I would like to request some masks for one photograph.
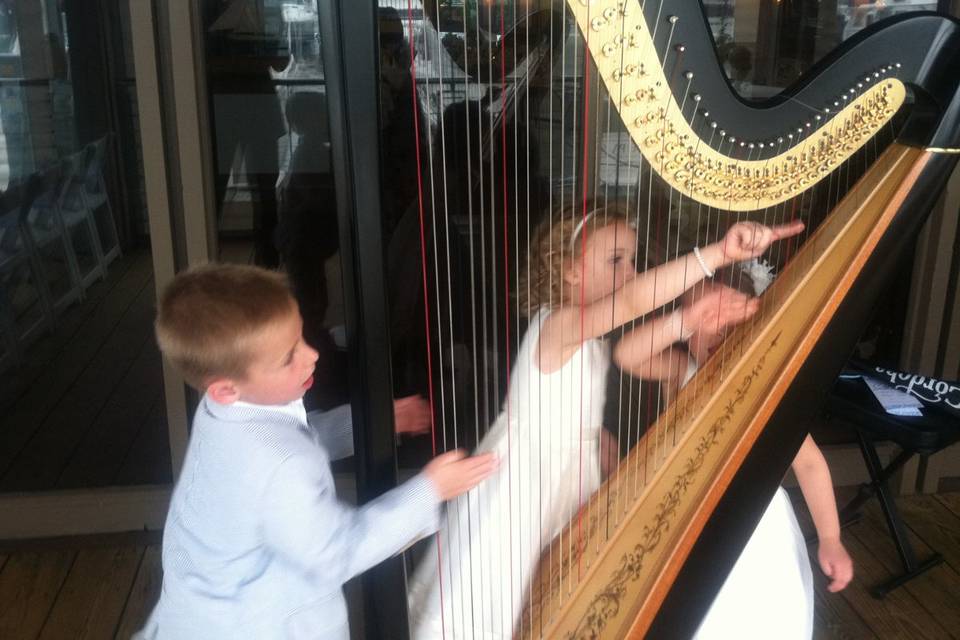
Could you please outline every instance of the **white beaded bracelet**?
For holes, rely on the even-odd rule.
[[[701,254],[699,247],[695,246],[693,249],[693,253],[704,274],[708,278],[714,277],[715,273],[707,267],[706,263]]]

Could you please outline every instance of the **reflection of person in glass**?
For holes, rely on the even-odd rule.
[[[277,219],[276,184],[279,177],[278,140],[284,133],[283,119],[271,72],[286,67],[288,55],[276,55],[276,44],[268,32],[263,10],[258,3],[247,0],[232,0],[228,2],[218,2],[214,20],[209,28],[208,55],[209,80],[213,103],[217,160],[216,191],[220,221],[224,218],[228,183],[232,174],[237,192],[249,192],[255,245],[255,261],[262,266],[276,267],[280,261],[272,241]]]
[[[317,373],[323,377],[328,374],[334,349],[331,339],[323,324],[328,304],[328,286],[325,273],[325,263],[339,248],[335,194],[330,171],[325,97],[322,93],[305,91],[294,94],[286,104],[287,121],[297,140],[286,176],[280,186],[279,221],[275,236],[276,244],[291,282],[304,322],[303,334],[307,342],[321,354]],[[315,398],[309,398],[325,407],[328,403]],[[325,383],[317,387],[330,387]]]

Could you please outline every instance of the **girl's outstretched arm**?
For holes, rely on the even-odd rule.
[[[539,345],[540,365],[545,371],[551,371],[562,365],[584,340],[600,336],[669,302],[705,277],[705,271],[693,252],[679,258],[639,274],[612,293],[582,307],[575,304],[564,307],[551,314],[545,323],[541,332]],[[699,251],[706,270],[713,272],[726,265],[761,255],[774,241],[795,235],[803,229],[803,222],[794,222],[770,228],[754,222],[737,223],[729,229],[723,239]]]
[[[728,287],[720,287],[708,292],[694,302],[687,304],[670,314],[645,323],[627,333],[619,342],[614,354],[614,360],[622,369],[637,370],[643,362],[676,342],[685,341],[697,331],[717,334],[729,326],[743,322],[751,317],[759,308],[759,300]]]
[[[812,517],[819,538],[818,561],[823,573],[831,579],[828,590],[832,592],[840,591],[847,586],[853,576],[853,562],[840,539],[840,529],[836,503],[829,469],[821,451],[809,434],[804,441],[792,464],[793,469]]]

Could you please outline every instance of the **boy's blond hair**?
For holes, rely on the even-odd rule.
[[[528,258],[521,265],[522,270],[516,294],[519,313],[532,316],[542,307],[557,308],[563,305],[568,293],[564,277],[566,269],[573,260],[580,257],[583,244],[580,240],[585,232],[589,237],[594,231],[616,223],[623,223],[632,227],[635,221],[624,205],[618,202],[600,203],[588,201],[586,221],[582,202],[554,210],[538,224],[531,237]]]
[[[161,351],[182,374],[187,383],[201,391],[214,378],[223,377],[243,380],[246,376],[254,356],[251,347],[252,339],[266,327],[297,311],[297,304],[292,295],[285,277],[281,273],[245,265],[209,264],[189,269],[177,275],[166,288],[161,296],[155,327],[156,335]]]

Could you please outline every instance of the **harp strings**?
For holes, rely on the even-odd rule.
[[[586,47],[572,25],[567,6],[549,8],[548,111],[546,206],[531,194],[531,175],[539,172],[529,152],[531,141],[531,15],[518,15],[512,26],[512,67],[508,77],[506,2],[500,2],[499,38],[481,42],[481,7],[470,14],[463,3],[463,93],[469,106],[472,90],[483,85],[486,65],[487,96],[461,114],[446,111],[447,75],[456,76],[445,60],[441,29],[422,28],[421,53],[434,61],[418,79],[412,0],[407,0],[416,140],[420,140],[419,122],[425,125],[426,168],[417,149],[418,191],[430,403],[438,410],[431,427],[434,452],[463,446],[461,431],[471,428],[478,443],[496,416],[502,381],[506,380],[505,412],[512,416],[511,359],[519,350],[524,328],[520,315],[532,318],[530,280],[520,274],[538,268],[531,247],[533,210],[569,210],[569,222],[587,223],[589,199],[606,209],[612,198],[625,202],[636,226],[638,260],[643,270],[683,256],[690,241],[699,247],[720,240],[729,224],[746,218],[774,226],[799,217],[809,222],[801,237],[777,244],[766,256],[776,271],[792,259],[795,248],[809,240],[824,210],[834,209],[862,169],[879,155],[876,138],[814,187],[787,201],[737,215],[692,200],[692,193],[653,177],[663,171],[665,160],[646,164],[632,141],[621,149],[622,127],[613,121],[624,102],[622,87],[615,96],[606,94]],[[562,531],[559,547],[544,538],[543,505],[551,500],[552,461],[549,452],[529,447],[530,458],[516,463],[509,453],[517,436],[544,443],[551,400],[536,392],[538,407],[528,397],[524,422],[537,425],[535,434],[518,434],[508,420],[507,517],[508,527],[522,526],[521,544],[548,548],[550,566],[570,567],[558,596],[564,600],[589,567],[592,554],[579,551],[588,534],[584,525],[600,515],[602,534],[594,537],[593,552],[613,533],[683,433],[685,416],[690,415],[713,382],[695,375],[691,393],[670,397],[685,400],[664,420],[655,420],[669,408],[662,393],[638,404],[634,377],[621,372],[616,398],[616,440],[631,450],[639,444],[646,450],[618,461],[610,482],[596,501],[584,493],[585,458],[594,454],[583,439],[585,416],[594,416],[594,370],[584,371],[581,359],[579,393],[553,399],[580,420],[564,422],[581,433],[559,433],[561,439],[579,441],[577,478],[578,508],[565,514],[576,526]],[[753,146],[719,130],[691,94],[692,80],[682,73],[682,52],[673,48],[674,25],[662,19],[664,0],[657,0],[652,42],[670,78],[666,92],[677,96],[680,113],[700,135],[694,143],[718,148],[732,158],[733,166],[775,155],[810,136],[817,129],[802,127],[794,138]],[[460,592],[443,594],[452,575],[441,576],[441,598],[448,597],[455,624],[466,628],[489,621],[475,620],[474,603],[493,594],[495,576],[510,573],[510,588],[524,588],[531,599],[534,585],[518,582],[512,547],[488,567],[473,567],[472,545],[483,545],[485,523],[463,497],[449,505],[447,523],[465,517],[482,534],[446,542],[459,573],[479,576],[480,593],[475,593],[472,578],[461,583]],[[728,373],[727,359],[744,352],[751,334],[775,311],[788,283],[763,296],[759,312],[744,327],[747,337],[732,349],[720,348],[719,380]],[[463,256],[452,245],[461,226],[467,226],[466,253],[471,267],[467,291],[456,291],[452,278]],[[448,157],[462,154],[466,161],[466,203],[450,192],[460,186],[448,173]],[[518,492],[513,481],[514,463],[539,469],[538,483]],[[457,324],[471,345],[469,374],[458,376]],[[550,274],[548,306],[559,307],[570,293],[566,282],[554,283]],[[593,233],[609,221],[604,217],[582,227],[579,249],[582,256]],[[655,320],[656,313],[630,321],[618,331],[621,338]],[[666,359],[667,379],[682,377],[684,361]],[[744,272],[731,270],[724,284],[735,289],[745,286]],[[541,383],[536,367],[526,367],[528,395]],[[463,119],[462,135],[450,140],[449,119]],[[526,309],[511,303],[511,295],[527,286]],[[537,513],[522,524],[511,521],[517,510]],[[486,3],[486,29],[494,30],[493,3]],[[664,314],[683,308],[676,298],[658,312]],[[456,294],[466,301],[467,314],[454,307]],[[584,95],[580,109],[568,96],[578,96],[578,84]],[[554,249],[568,260],[570,248],[563,243]],[[579,343],[584,345],[582,298]],[[578,67],[583,55],[583,75],[567,72]],[[657,356],[651,335],[648,360]],[[423,193],[423,169],[427,175],[429,194]],[[684,282],[699,280],[700,273],[689,273]],[[560,124],[558,136],[552,129],[558,111]],[[512,151],[508,144],[508,124],[512,121]],[[563,15],[556,30],[553,12]],[[600,267],[582,260],[581,269]],[[551,299],[558,284],[561,300]],[[499,71],[499,97],[493,91]],[[439,2],[434,17],[441,24]],[[508,154],[514,164],[508,177]]]

